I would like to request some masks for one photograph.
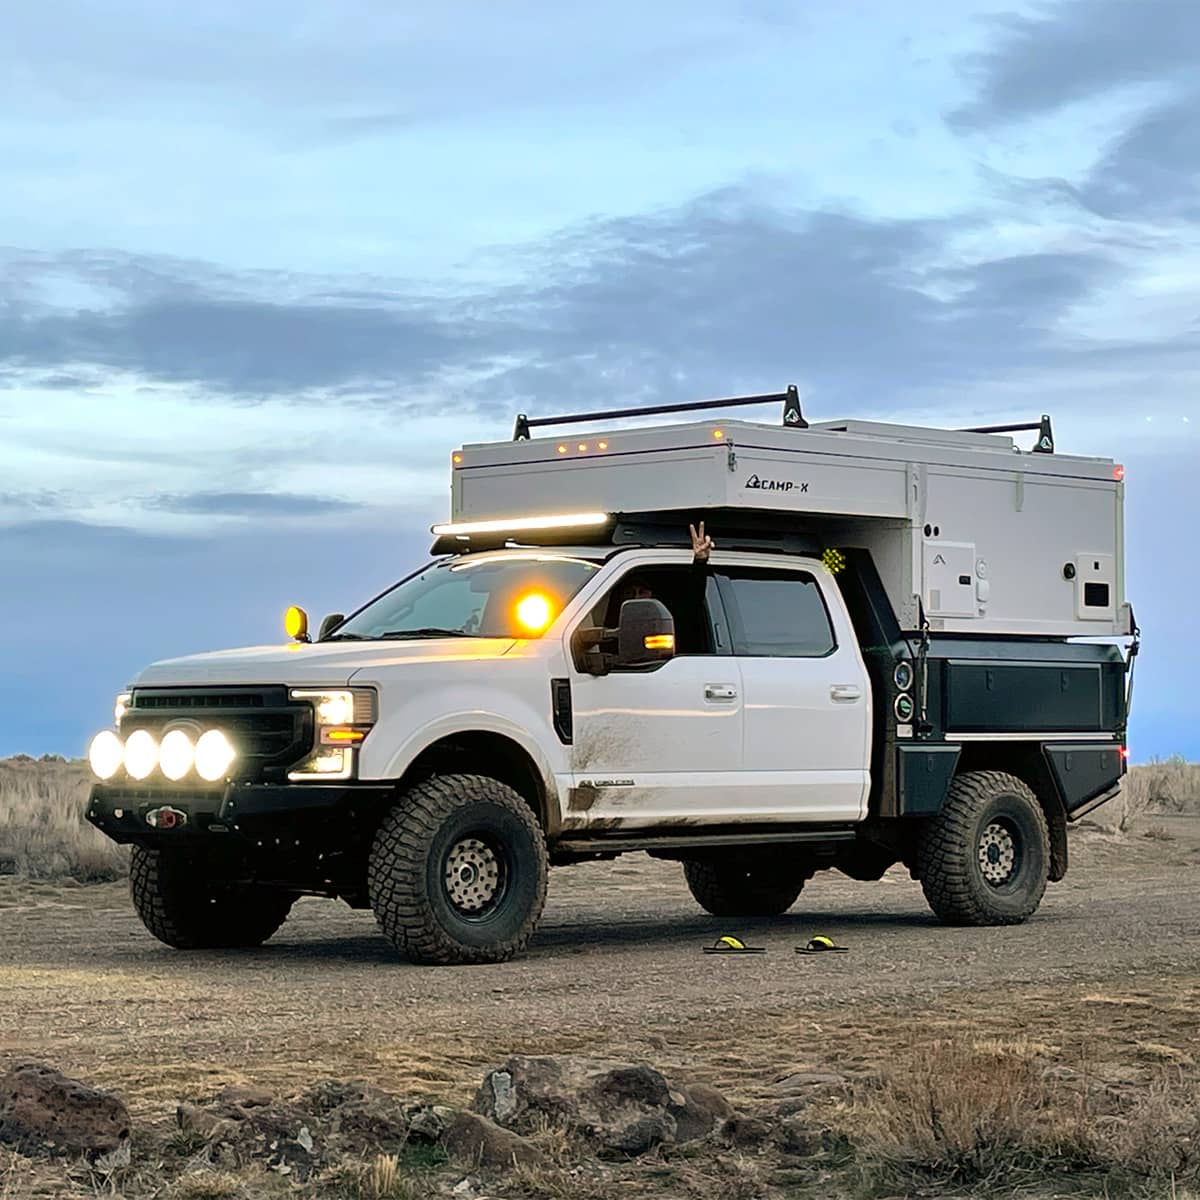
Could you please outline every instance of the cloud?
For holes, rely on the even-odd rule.
[[[147,508],[179,514],[269,518],[322,515],[351,511],[362,506],[353,502],[337,498],[281,493],[197,492],[182,494],[161,494],[146,499],[142,502]]]
[[[1175,84],[1194,79],[1197,46],[1200,42],[1200,5],[1191,0],[1064,0],[1040,7],[1035,15],[1002,15],[989,20],[997,35],[994,46],[967,59],[964,67],[978,89],[974,98],[948,115],[951,126],[961,131],[987,129],[1055,111],[1067,105],[1126,86]]]

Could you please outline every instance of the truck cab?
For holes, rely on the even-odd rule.
[[[618,432],[577,446],[530,438],[515,454],[493,447],[455,451],[452,521],[435,529],[434,559],[347,617],[336,613],[311,640],[303,612],[289,612],[290,643],[171,659],[148,667],[118,699],[115,726],[93,740],[89,820],[133,850],[131,885],[136,909],[155,936],[178,948],[262,943],[281,926],[297,896],[321,894],[373,909],[384,934],[410,960],[440,963],[500,961],[523,951],[540,918],[550,867],[638,851],[680,861],[696,901],[720,917],[783,913],[817,871],[832,867],[869,880],[902,861],[945,921],[973,924],[1022,921],[1036,911],[1047,883],[1066,874],[1066,822],[1115,793],[1123,772],[1128,660],[1117,645],[1077,641],[1054,630],[1074,599],[1046,611],[1044,633],[933,629],[922,599],[896,604],[915,565],[927,562],[942,591],[940,543],[970,575],[971,608],[994,613],[992,594],[974,581],[983,556],[935,533],[903,472],[905,516],[858,514],[835,496],[832,514],[727,502],[705,477],[715,450],[721,473],[742,475],[727,425],[669,434],[663,454],[691,487],[653,494],[663,464],[638,463],[640,495],[630,496],[628,463],[606,451],[629,434]],[[797,490],[796,442],[782,444],[770,475],[750,471],[744,491]],[[581,482],[609,508],[561,511]],[[706,521],[716,545],[694,544],[690,526]],[[1093,547],[1097,572],[1111,574],[1114,555]],[[542,500],[512,512],[531,481]],[[1111,590],[1103,599],[1114,623],[1121,607]],[[469,457],[481,479],[458,472]]]

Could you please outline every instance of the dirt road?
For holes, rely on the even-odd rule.
[[[1160,821],[1161,836],[1114,840],[1091,832],[1075,838],[1071,874],[1050,890],[1039,914],[1024,927],[956,930],[935,924],[917,885],[897,870],[875,885],[818,875],[786,918],[728,926],[700,913],[684,887],[679,866],[638,857],[555,871],[545,920],[527,958],[492,968],[419,968],[397,961],[369,915],[327,901],[303,900],[281,932],[261,951],[176,953],[144,932],[119,885],[70,889],[6,882],[0,893],[0,1067],[30,1057],[48,1060],[97,1083],[118,1087],[137,1108],[159,1112],[179,1098],[250,1079],[285,1087],[324,1075],[365,1077],[399,1091],[464,1099],[488,1065],[513,1052],[616,1052],[687,1066],[748,1096],[781,1070],[824,1062],[865,1062],[896,1040],[971,1028],[977,1036],[1087,1038],[1105,1030],[1131,1044],[1171,1042],[1182,1054],[1200,1058],[1200,818]],[[770,949],[761,957],[713,960],[699,950],[726,930]],[[792,949],[818,931],[852,947],[845,956],[800,957]]]

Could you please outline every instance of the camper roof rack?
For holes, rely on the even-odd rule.
[[[983,433],[1002,433],[1032,431],[1037,431],[1038,437],[1032,449],[1034,453],[1054,453],[1054,440],[1050,415],[1043,414],[1038,422],[1007,424],[967,428],[962,432]]]
[[[808,423],[802,414],[797,386],[789,385],[785,392],[692,402],[569,414],[547,417],[531,418],[523,413],[516,415],[513,436],[514,441],[529,440],[531,428],[604,420],[682,412],[692,412],[722,408],[748,406],[767,403],[782,403],[782,424],[787,428],[807,429]]]

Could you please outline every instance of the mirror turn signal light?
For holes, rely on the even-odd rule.
[[[673,634],[651,634],[644,637],[644,648],[648,650],[673,650],[675,646],[675,638]]]

